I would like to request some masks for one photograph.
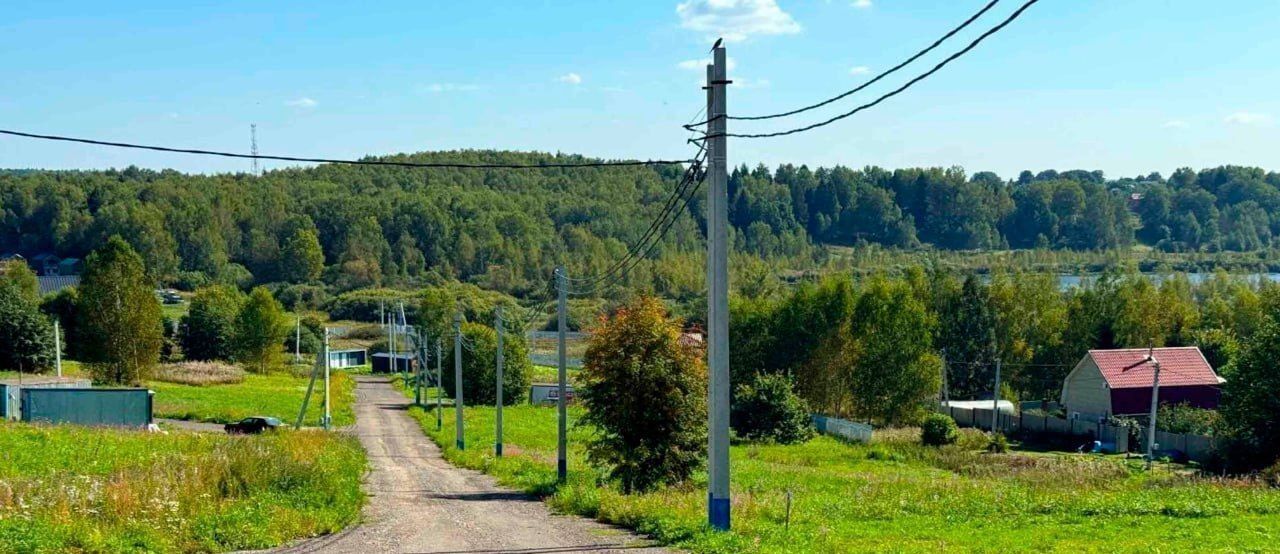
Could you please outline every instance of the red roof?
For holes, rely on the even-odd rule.
[[[1153,364],[1146,361],[1149,352],[1161,365],[1160,386],[1217,386],[1223,382],[1214,371],[1197,347],[1170,347],[1166,348],[1156,348],[1153,352],[1146,348],[1105,350],[1090,350],[1088,354],[1093,359],[1111,388],[1148,388],[1152,386],[1154,369]]]

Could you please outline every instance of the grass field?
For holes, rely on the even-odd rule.
[[[286,371],[267,375],[248,374],[242,383],[225,385],[195,386],[152,381],[145,386],[155,391],[154,408],[156,417],[221,423],[225,423],[256,415],[274,416],[289,424],[295,422],[305,394],[309,378],[296,376]],[[342,371],[333,371],[331,375],[332,416],[334,425],[341,426],[353,424],[354,380]],[[322,414],[321,401],[323,394],[322,380],[318,380],[309,405],[305,425],[317,425]]]
[[[493,458],[493,408],[467,408],[465,419],[468,450],[455,449],[452,413],[446,413],[443,430],[435,431],[435,416],[413,407],[410,411],[453,463],[491,473],[505,485],[545,495],[554,508],[627,526],[694,552],[1189,552],[1259,552],[1272,550],[1280,539],[1280,492],[1253,483],[1196,479],[1171,473],[1145,474],[1120,459],[1071,455],[1019,453],[995,455],[981,452],[982,438],[971,438],[966,445],[935,449],[918,446],[915,431],[883,433],[870,445],[850,445],[822,436],[802,445],[735,445],[732,450],[733,533],[712,533],[705,530],[705,476],[686,486],[630,497],[598,482],[602,476],[585,465],[580,447],[587,430],[575,428],[571,435],[570,481],[560,488],[554,484],[555,409],[520,406],[504,411],[506,458]],[[793,495],[790,525],[786,523],[786,491]]]
[[[0,553],[37,552],[203,552],[272,547],[296,538],[336,532],[357,519],[363,500],[360,483],[366,465],[364,454],[355,438],[318,432],[288,432],[252,437],[176,432],[161,434],[134,431],[0,424]]]

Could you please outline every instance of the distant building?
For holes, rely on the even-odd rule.
[[[26,262],[26,259],[21,254],[15,253],[7,253],[3,254],[0,254],[0,263],[4,263],[8,262],[19,261]]]
[[[38,287],[40,296],[43,296],[56,293],[66,288],[79,286],[80,278],[78,275],[54,275],[52,276],[41,276],[37,277]]]
[[[416,361],[413,355],[409,354],[395,354],[393,363],[391,354],[385,352],[372,354],[371,373],[381,373],[412,372],[416,366]]]
[[[1148,352],[1160,363],[1159,402],[1163,405],[1187,404],[1196,408],[1217,409],[1220,397],[1220,386],[1225,382],[1214,370],[1197,347],[1169,347],[1150,350],[1145,348],[1089,351],[1064,380],[1061,402],[1068,414],[1084,419],[1095,421],[1112,416],[1132,416],[1149,414],[1154,376],[1154,365],[1147,360]]]
[[[57,275],[64,276],[72,276],[79,275],[83,270],[83,262],[81,259],[72,257],[64,258],[57,264]]]
[[[31,257],[31,265],[33,270],[40,276],[55,276],[59,275],[59,265],[61,258],[51,253],[41,253]]]
[[[362,349],[344,349],[342,350],[329,350],[329,367],[335,369],[357,367],[365,365],[369,362],[366,350]]]

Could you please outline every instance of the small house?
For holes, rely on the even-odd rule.
[[[57,265],[57,275],[64,276],[75,276],[80,274],[83,270],[83,261],[79,258],[70,257],[61,259]]]
[[[368,363],[367,351],[363,349],[343,349],[339,350],[329,350],[329,367],[332,369],[342,369],[362,366]]]
[[[32,269],[39,275],[44,276],[55,276],[59,275],[59,265],[62,260],[54,254],[46,252],[33,256],[31,260]]]
[[[1061,402],[1066,411],[1074,417],[1096,421],[1112,416],[1147,415],[1150,411],[1155,373],[1155,361],[1160,367],[1158,400],[1160,404],[1170,405],[1183,404],[1205,409],[1217,409],[1220,397],[1220,386],[1226,381],[1218,376],[1197,347],[1170,347],[1151,350],[1146,348],[1103,350],[1090,350],[1066,377],[1063,387]]]
[[[389,353],[376,353],[372,355],[371,373],[390,373],[411,372],[415,371],[416,361],[414,355],[398,353],[393,355]]]

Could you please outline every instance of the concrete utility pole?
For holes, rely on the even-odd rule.
[[[496,353],[496,419],[495,423],[496,429],[495,455],[500,458],[503,454],[503,422],[504,386],[504,353],[503,338],[504,326],[501,306],[496,306],[495,311]]]
[[[708,366],[710,374],[709,399],[709,444],[708,461],[709,477],[708,512],[710,525],[717,530],[729,530],[730,524],[729,428],[730,391],[728,316],[727,145],[727,92],[726,49],[718,43],[713,49],[713,63],[708,66],[708,136],[709,175],[708,202],[708,252],[707,267],[708,299]]]
[[[947,363],[945,349],[944,349],[941,356],[942,390],[941,389],[943,406],[948,408],[948,413],[950,408],[949,401],[949,367]]]
[[[329,357],[329,334],[328,329],[326,329],[323,342],[324,376],[324,405],[323,426],[325,430],[331,429],[331,408],[330,385],[330,365],[327,361]]]
[[[315,383],[321,370],[320,364],[323,363],[326,367],[326,372],[329,364],[328,358],[327,349],[323,352],[324,356],[317,356],[311,374],[298,417],[295,424],[295,429],[301,429],[303,425],[305,416],[314,388]],[[329,333],[326,327],[326,336]]]
[[[394,310],[386,314],[388,326],[387,325],[388,339],[388,352],[389,359],[388,373],[393,374],[398,372],[398,368],[395,363],[395,335]]]
[[[463,408],[464,410],[462,360],[462,339],[461,326],[462,316],[460,312],[455,314],[454,322],[455,342],[454,346],[455,364],[455,394],[454,398],[455,408],[455,444],[458,449],[465,450],[464,426]]]
[[[437,336],[436,347],[436,381],[437,397],[436,401],[437,431],[442,430],[442,403],[443,393],[442,370],[442,338]]]
[[[1152,397],[1150,409],[1149,425],[1146,450],[1147,458],[1146,469],[1150,470],[1153,464],[1155,443],[1156,443],[1157,419],[1159,396],[1159,380],[1161,368],[1160,361],[1153,356],[1153,346],[1149,351],[1147,361],[1153,364],[1154,373],[1153,376]]]
[[[991,431],[993,435],[997,433],[999,418],[1000,383],[1001,379],[1001,366],[1002,360],[996,359],[995,382],[993,392],[993,415]]]
[[[415,405],[422,406],[422,399],[423,373],[427,367],[427,358],[426,349],[422,340],[417,331],[414,331],[415,355],[417,362],[414,373],[415,377]]]
[[[407,325],[407,319],[405,315],[404,306],[403,302],[399,302],[399,322],[396,328],[397,335],[404,334],[404,344],[400,348],[409,349],[408,339],[408,335],[406,331]],[[401,370],[403,378],[407,383],[409,375],[408,359]],[[401,364],[397,356],[396,361],[397,365]]]
[[[567,322],[567,295],[568,283],[564,267],[560,266],[555,269],[556,284],[558,293],[557,308],[558,374],[558,399],[557,403],[558,413],[557,472],[559,482],[565,482],[567,478],[567,358],[566,342]]]
[[[55,359],[56,376],[59,378],[63,377],[61,358],[61,344],[59,320],[55,318],[54,323]]]
[[[296,316],[295,335],[295,363],[301,362],[300,351],[300,315]]]

